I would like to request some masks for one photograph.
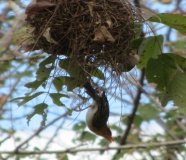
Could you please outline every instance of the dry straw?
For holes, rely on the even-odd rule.
[[[136,53],[131,50],[131,43],[135,37],[135,28],[134,26],[135,22],[140,22],[142,19],[135,7],[125,0],[44,0],[37,0],[36,2],[29,5],[26,10],[27,18],[26,17],[27,24],[32,28],[32,36],[35,42],[33,49],[40,49],[49,54],[58,55],[64,55],[73,59],[74,61],[78,66],[86,68],[86,66],[94,68],[102,66],[105,67],[111,67],[114,71],[119,71],[120,67],[131,62],[129,62],[131,54]]]

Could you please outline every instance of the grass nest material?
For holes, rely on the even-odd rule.
[[[33,27],[32,34],[33,38],[35,41],[33,49],[41,49],[49,54],[58,55],[64,55],[72,58],[81,66],[90,66],[94,67],[105,66],[111,66],[114,70],[118,70],[118,64],[125,65],[128,61],[131,51],[131,43],[135,36],[134,22],[140,22],[141,17],[134,7],[128,2],[124,0],[35,0],[37,1],[26,8],[26,13],[27,15],[26,20],[29,26]]]

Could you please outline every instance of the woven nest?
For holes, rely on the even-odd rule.
[[[72,58],[77,61],[80,66],[86,66],[86,65],[95,67],[104,66],[110,66],[116,70],[119,63],[120,64],[127,63],[127,58],[129,55],[131,48],[131,43],[135,36],[134,22],[139,22],[141,18],[132,5],[124,0],[44,0],[46,1],[37,0],[36,3],[29,5],[26,10],[27,17],[26,20],[29,26],[33,27],[32,34],[33,38],[35,41],[35,48],[43,50],[49,54],[58,55],[64,55]]]

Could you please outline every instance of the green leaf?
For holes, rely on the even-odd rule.
[[[170,86],[169,82],[170,83],[171,82],[177,71],[176,61],[167,54],[161,54],[163,55],[159,55],[157,59],[150,59],[147,65],[146,72],[146,76],[149,83],[153,82],[153,83],[157,84],[157,89],[161,91],[165,91],[168,89],[166,88]]]
[[[0,47],[0,53],[2,53],[6,51],[8,49],[5,47]]]
[[[186,100],[186,84],[185,86],[186,79],[186,74],[182,72],[178,69],[176,61],[171,57],[172,55],[167,54],[163,54],[158,56],[158,59],[150,59],[147,65],[146,74],[147,79],[149,83],[152,82],[157,84],[157,89],[162,92],[159,93],[159,98],[163,106],[165,106],[169,101],[173,101],[175,103],[173,104],[182,108],[185,108]]]
[[[119,134],[121,134],[123,131],[120,126],[113,125],[109,127],[113,130],[114,130]]]
[[[67,86],[68,91],[74,91],[72,90],[78,87],[81,87],[82,83],[78,80],[72,77],[64,76],[60,76],[62,77],[58,77],[54,78],[53,83],[57,91],[61,91],[62,90],[62,86]]]
[[[147,64],[150,58],[157,58],[162,52],[163,36],[152,36],[154,37],[149,37],[143,40],[143,42],[142,42],[138,51],[138,55],[140,56],[140,61],[138,65],[137,65],[140,69],[144,67],[146,67]]]
[[[12,101],[23,99],[19,104],[18,102],[18,106],[20,106],[26,103],[35,98],[44,93],[46,92],[38,92],[30,96],[23,97],[19,97],[11,100]]]
[[[177,109],[172,109],[174,110],[168,110],[164,116],[163,117],[165,121],[170,120],[168,119],[175,120],[178,118],[179,113]]]
[[[126,150],[122,150],[117,154],[116,155],[114,158],[114,160],[119,160],[123,159],[125,154],[126,154]]]
[[[30,82],[28,83],[24,85],[24,86],[28,88],[33,88],[31,89],[35,90],[39,87],[41,86],[44,81],[40,80],[42,81],[34,80],[36,81]]]
[[[69,73],[71,77],[73,77],[78,80],[84,82],[86,81],[86,77],[84,73],[85,73],[84,70],[79,66],[74,64],[78,63],[76,62],[70,58],[66,58],[68,59],[64,59],[60,60],[59,64],[60,68],[64,69],[65,70]]]
[[[21,72],[18,71],[14,77],[17,78],[27,77],[31,77],[33,73],[33,71],[29,70],[25,70],[27,71]]]
[[[73,110],[72,110],[68,108],[67,107],[68,112],[67,113],[70,117],[72,114]]]
[[[42,61],[39,65],[39,67],[36,73],[37,75],[36,77],[38,81],[40,81],[45,80],[49,78],[50,74],[54,67],[53,66],[54,61],[55,63],[55,58],[57,58],[53,56],[49,56],[49,57]],[[50,65],[52,66],[49,66]]]
[[[0,65],[1,71],[0,69],[0,74],[2,74],[2,73],[7,71],[10,70],[11,65],[11,61],[0,61]],[[2,53],[1,50],[0,53]],[[1,83],[2,83],[2,82],[1,81]]]
[[[182,56],[176,54],[170,53],[169,56],[173,58],[176,62],[179,67],[184,71],[186,72],[186,57],[182,57]]]
[[[62,77],[55,77],[53,80],[53,84],[57,91],[60,92],[62,90],[63,84],[61,82]]]
[[[138,110],[139,114],[143,119],[144,120],[149,121],[155,119],[155,117],[159,114],[159,110],[155,107],[150,104],[146,104],[144,105],[139,107]]]
[[[172,48],[174,52],[176,50],[177,51],[186,49],[185,48],[185,43],[186,43],[185,39],[179,39],[181,40],[177,39],[176,41],[171,42],[171,41],[166,43],[165,45]]]
[[[104,74],[101,72],[102,71],[96,68],[92,70],[94,71],[91,72],[91,76],[93,76],[99,78],[100,80],[104,80],[105,79]]]
[[[81,83],[83,83],[87,80],[86,75],[86,73],[90,73],[92,77],[93,76],[96,77],[102,80],[104,80],[104,78],[105,78],[103,73],[99,69],[90,67],[86,67],[82,69],[80,66],[73,64],[78,62],[73,62],[75,61],[70,58],[66,58],[68,59],[64,59],[60,60],[59,64],[60,68],[64,69],[66,71],[70,74],[70,76],[75,78],[76,79],[83,82]]]
[[[143,118],[141,116],[137,115],[136,114],[134,120],[134,124],[136,127],[140,127],[141,123],[143,122]]]
[[[186,78],[186,74],[183,73],[178,70],[174,75],[171,82],[168,84],[165,91],[159,94],[159,98],[162,103],[162,105],[166,105],[169,101],[173,100],[175,106],[179,106],[181,110],[181,114],[182,113],[186,115],[185,106],[186,108],[186,84],[185,86]]]
[[[58,160],[69,160],[67,153],[63,153],[61,154],[57,154],[56,156]]]
[[[18,155],[13,159],[16,160],[21,160],[26,158],[27,157],[29,156],[25,155],[19,155],[18,157]],[[13,158],[9,155],[7,158],[9,159]],[[11,158],[10,158],[10,157],[11,157]]]
[[[96,135],[86,131],[82,131],[84,132],[81,134],[80,140],[83,141],[95,141],[96,137]]]
[[[67,95],[58,93],[51,93],[49,94],[53,101],[53,103],[57,105],[58,106],[64,106],[64,105],[60,100],[60,98],[65,97],[65,98],[69,98]]]
[[[104,147],[109,145],[110,142],[106,139],[104,138],[102,138],[99,143],[99,145]],[[105,151],[100,151],[100,154],[103,154],[104,152]]]
[[[84,122],[80,122],[76,123],[73,127],[73,130],[80,133],[83,131],[84,131],[85,127],[86,127],[86,123]]]
[[[34,151],[40,151],[40,148],[36,147],[34,147]]]
[[[139,49],[139,48],[141,44],[146,38],[139,38],[134,40],[133,40],[132,44],[132,48],[135,49]]]
[[[49,106],[45,103],[40,103],[42,104],[39,104],[34,107],[34,111],[32,113],[27,116],[27,123],[29,126],[29,123],[32,117],[36,115],[37,114],[41,115],[43,119],[41,123],[42,126],[45,126],[46,119],[47,115],[44,110]]]
[[[134,24],[135,38],[135,39],[139,38],[142,31],[142,25],[144,25],[140,22],[135,22]]]
[[[157,15],[152,17],[148,19],[149,21],[154,22],[161,23],[166,25],[177,30],[183,34],[186,35],[186,17],[180,14],[157,14]]]
[[[126,117],[123,117],[121,122],[125,125],[129,122],[128,121],[129,116],[124,116]]]

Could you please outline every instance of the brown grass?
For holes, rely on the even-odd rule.
[[[35,4],[31,4],[27,7],[26,12],[27,16],[26,20],[33,29],[32,35],[35,41],[35,48],[38,48],[49,54],[58,55],[64,55],[73,59],[78,66],[85,68],[88,66],[93,68],[102,66],[105,67],[111,67],[115,71],[119,71],[118,66],[124,66],[130,53],[131,53],[131,43],[135,37],[134,23],[142,20],[140,15],[131,4],[124,0],[54,0],[48,0],[40,2],[38,0]]]

